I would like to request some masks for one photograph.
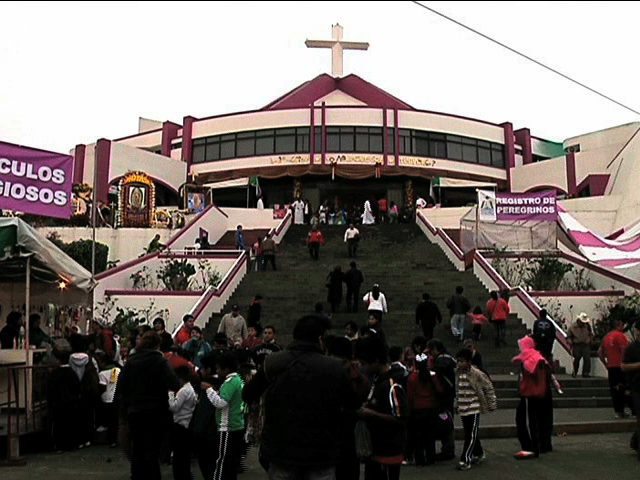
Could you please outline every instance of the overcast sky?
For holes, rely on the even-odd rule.
[[[116,138],[136,133],[138,117],[181,122],[184,115],[199,117],[259,108],[303,82],[330,71],[330,51],[306,49],[304,39],[330,39],[332,24],[338,22],[344,27],[344,40],[370,42],[369,52],[345,52],[345,74],[357,74],[417,108],[464,115],[498,123],[510,120],[516,128],[529,127],[533,135],[560,141],[568,137],[638,120],[637,116],[408,2],[175,2],[19,3],[1,2],[0,9],[0,140],[64,152],[79,143],[90,143],[99,138]],[[640,43],[640,2],[423,2],[639,110],[640,102],[637,48]]]

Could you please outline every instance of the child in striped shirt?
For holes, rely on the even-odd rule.
[[[465,440],[462,454],[458,466],[458,470],[469,470],[472,463],[481,463],[485,457],[479,437],[479,422],[480,414],[492,411],[498,407],[494,388],[488,376],[471,364],[471,351],[467,349],[462,349],[456,353],[457,362],[456,383],[456,411],[461,417],[465,435]]]

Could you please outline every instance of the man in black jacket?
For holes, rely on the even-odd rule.
[[[326,318],[310,315],[299,319],[293,331],[294,340],[286,351],[275,353],[266,357],[263,365],[243,390],[243,400],[247,403],[257,402],[266,391],[264,402],[264,424],[262,434],[261,463],[268,464],[270,478],[332,478],[339,458],[341,411],[355,410],[359,407],[357,394],[341,362],[323,355],[323,335],[332,326]]]
[[[357,267],[356,261],[352,261],[350,264],[350,270],[346,272],[344,279],[347,286],[347,296],[346,294],[347,311],[357,313],[360,300],[360,289],[361,285],[364,281],[364,277],[361,271]]]
[[[442,323],[442,317],[437,304],[430,300],[430,295],[427,293],[423,293],[422,297],[423,301],[417,305],[415,319],[416,325],[420,325],[422,329],[423,334],[427,341],[432,340],[435,326]]]
[[[126,421],[131,443],[131,475],[133,480],[159,480],[161,476],[159,459],[161,444],[167,430],[171,424],[171,416],[168,405],[168,390],[177,391],[181,387],[180,382],[167,361],[159,350],[161,338],[155,331],[148,331],[143,335],[137,352],[129,358],[118,380],[118,388],[121,404],[121,418]]]

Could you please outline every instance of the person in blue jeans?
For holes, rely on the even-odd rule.
[[[447,301],[447,308],[449,309],[451,317],[451,332],[458,341],[464,341],[464,331],[466,315],[471,309],[471,305],[467,298],[463,294],[464,290],[462,286],[456,286],[456,293]]]
[[[235,241],[236,249],[241,250],[245,250],[244,236],[243,229],[242,225],[238,225],[235,237]]]

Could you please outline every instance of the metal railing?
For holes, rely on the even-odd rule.
[[[0,403],[0,414],[7,416],[7,458],[0,465],[18,465],[25,464],[26,460],[20,456],[20,436],[28,433],[32,433],[44,430],[46,427],[43,420],[47,409],[47,387],[50,374],[57,366],[34,366],[20,365],[0,366],[0,371],[6,379],[6,390],[1,392]]]

